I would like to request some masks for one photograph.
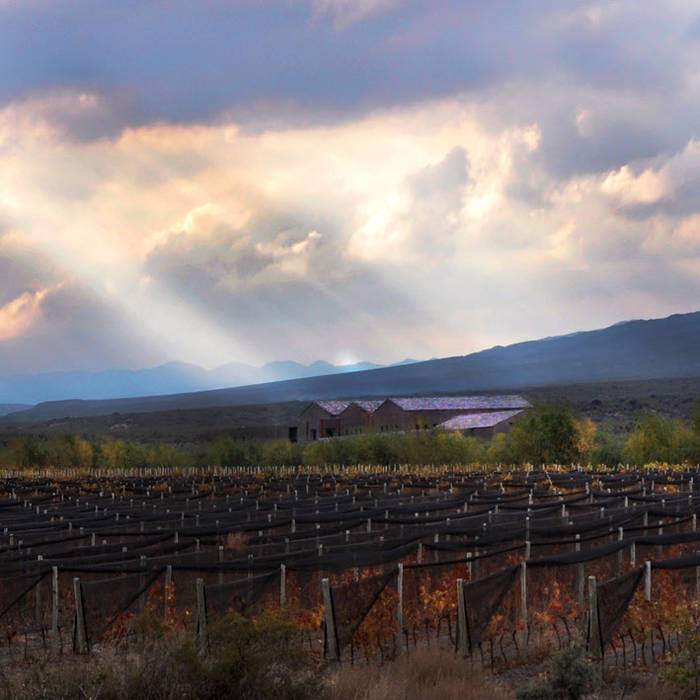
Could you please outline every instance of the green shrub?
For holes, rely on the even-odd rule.
[[[516,695],[517,700],[578,700],[591,690],[593,683],[593,667],[586,657],[584,650],[577,645],[561,651],[553,660],[553,666],[550,678],[546,681],[518,691]]]

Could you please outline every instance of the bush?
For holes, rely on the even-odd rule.
[[[596,442],[591,459],[592,464],[613,467],[624,463],[626,458],[624,439],[607,432],[599,431],[596,437]]]
[[[689,607],[681,606],[677,612],[678,617],[674,626],[683,639],[682,649],[668,659],[668,665],[662,674],[664,678],[680,692],[684,698],[694,698],[694,700],[700,700],[700,604],[696,603]]]
[[[30,699],[48,697],[64,700],[91,697],[106,700],[160,700],[236,698],[251,700],[274,697],[278,700],[302,700],[316,696],[321,688],[316,668],[310,656],[300,645],[297,626],[281,613],[265,613],[256,620],[230,614],[211,625],[209,631],[210,648],[207,656],[200,656],[190,635],[167,627],[162,621],[149,617],[139,620],[139,629],[147,638],[139,654],[125,656],[104,648],[92,658],[63,658],[54,662],[40,661],[5,671],[0,686],[0,695],[6,698],[22,697]]]
[[[593,686],[593,669],[592,665],[585,656],[585,652],[580,646],[573,646],[561,652],[554,657],[552,672],[549,680],[517,692],[517,700],[580,700]]]
[[[517,421],[511,432],[511,444],[515,459],[521,463],[542,464],[570,464],[581,458],[587,458],[589,454],[583,454],[582,450],[588,451],[594,439],[595,427],[590,421],[578,422],[569,408],[552,405],[540,405]]]
[[[681,463],[692,460],[696,456],[694,448],[694,434],[680,422],[675,420],[666,419],[654,413],[646,413],[639,418],[634,432],[630,435],[627,445],[628,462],[640,465],[655,461],[670,463]]]

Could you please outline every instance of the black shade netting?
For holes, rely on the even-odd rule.
[[[501,606],[505,598],[511,589],[518,574],[519,567],[514,566],[480,580],[462,583],[468,636],[470,651],[481,644],[492,619]]]
[[[441,633],[445,631],[452,637],[453,625],[456,621],[457,609],[457,579],[471,580],[473,573],[471,562],[458,561],[424,564],[412,564],[404,566],[403,589],[403,617],[405,629],[417,644],[417,632],[424,631],[428,641],[431,634],[439,638]]]
[[[317,610],[321,605],[321,578],[322,574],[309,568],[298,569],[292,569],[288,565],[286,579],[287,604],[294,609],[303,610]]]
[[[530,567],[529,561],[526,570],[527,622],[529,635],[538,635],[541,640],[550,639],[559,641],[560,645],[563,638],[571,639],[575,631],[575,624],[581,617],[585,608],[585,597],[586,563],[557,566]]]
[[[86,635],[89,643],[95,643],[103,639],[108,632],[112,632],[116,636],[124,632],[129,619],[139,613],[147,612],[147,594],[152,585],[163,575],[163,569],[150,572],[127,575],[108,579],[93,581],[81,581],[80,585],[85,621]]]
[[[657,624],[669,628],[674,626],[677,622],[679,610],[686,609],[691,602],[697,599],[698,593],[698,577],[696,566],[662,568],[652,565],[651,576],[651,600],[654,606],[654,618]]]
[[[224,615],[229,612],[234,612],[244,615],[249,615],[255,613],[259,603],[266,601],[269,604],[265,607],[277,607],[279,603],[279,589],[280,573],[278,571],[259,575],[222,583],[205,585],[205,596],[208,615]],[[276,596],[275,600],[266,600],[273,591]]]
[[[644,573],[645,568],[641,567],[630,572],[604,582],[597,585],[597,595],[600,641],[602,650],[612,640],[615,633],[619,627],[641,581]]]
[[[50,624],[50,571],[42,575],[5,578],[0,580],[0,643],[5,642],[9,646],[21,639],[22,643],[26,643],[30,637],[35,637],[39,633],[38,641],[44,642],[46,632]]]
[[[176,620],[185,625],[193,623],[196,618],[197,603],[196,582],[198,578],[202,578],[205,586],[223,582],[225,572],[208,569],[199,570],[193,567],[187,567],[179,568],[173,565],[172,572],[172,578],[168,594],[168,601],[167,614],[169,619]]]
[[[396,569],[386,573],[368,577],[345,584],[331,587],[337,640],[340,650],[344,649],[351,641],[370,611],[380,598],[387,587],[396,578]],[[395,616],[395,605],[393,611]]]

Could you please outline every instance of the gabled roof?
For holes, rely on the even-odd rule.
[[[372,414],[383,402],[384,404],[384,399],[377,400],[357,400],[352,402],[359,406],[367,412]]]
[[[330,401],[316,401],[312,403],[315,404],[326,410],[329,414],[334,415],[338,415],[349,406],[352,402],[349,400],[332,400]]]
[[[452,396],[430,397],[392,398],[390,400],[401,408],[406,411],[449,410],[476,410],[521,409],[528,408],[532,405],[520,395],[494,395],[492,396]]]
[[[506,411],[458,415],[438,425],[438,427],[448,430],[463,430],[494,427],[500,423],[509,420],[523,412],[521,410]]]

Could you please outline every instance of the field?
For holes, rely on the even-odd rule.
[[[558,651],[582,643],[601,664],[604,677],[654,668],[667,653],[682,651],[685,641],[678,615],[691,609],[700,592],[697,516],[700,505],[700,472],[686,469],[619,472],[571,471],[554,467],[544,470],[478,472],[437,469],[414,471],[390,468],[268,472],[252,468],[170,474],[158,471],[115,474],[46,473],[22,476],[6,473],[1,483],[2,573],[0,580],[0,654],[19,660],[45,655],[49,658],[101,653],[108,648],[127,655],[143,642],[138,623],[146,614],[192,636],[201,654],[207,654],[209,628],[230,611],[254,620],[264,611],[284,609],[295,625],[294,642],[320,664],[373,665],[432,650],[457,657],[475,671],[495,676],[541,662]]]

